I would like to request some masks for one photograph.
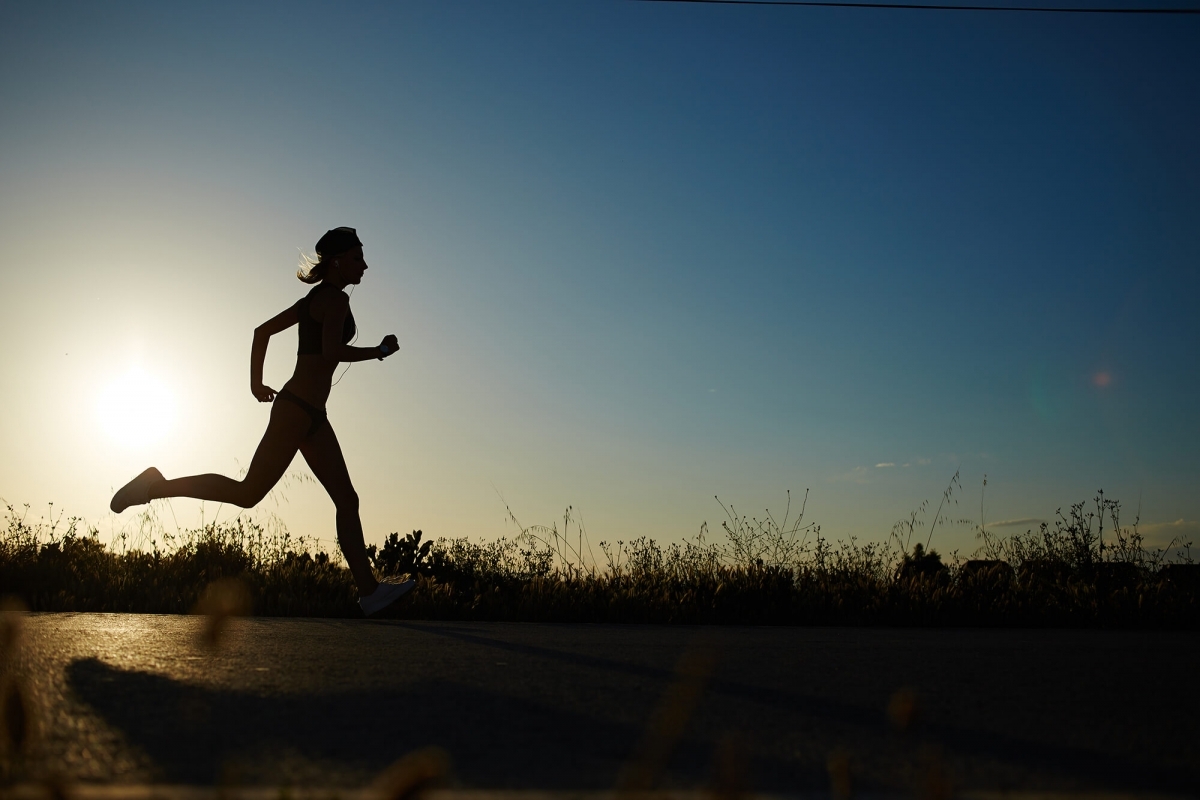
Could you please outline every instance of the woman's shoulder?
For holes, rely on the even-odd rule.
[[[326,284],[322,282],[313,287],[304,300],[309,301],[309,309],[322,315],[325,311],[340,307],[348,307],[349,297],[344,291],[331,284]]]
[[[348,297],[344,290],[338,288],[333,284],[322,281],[312,286],[307,293],[306,297],[314,297],[329,294],[339,294],[343,296]]]

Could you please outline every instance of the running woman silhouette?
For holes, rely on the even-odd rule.
[[[167,480],[155,467],[148,468],[115,493],[109,506],[114,513],[160,498],[189,497],[250,508],[260,502],[281,478],[298,449],[335,504],[338,542],[359,590],[359,605],[367,616],[376,613],[409,591],[416,582],[380,583],[374,577],[367,557],[359,513],[359,498],[353,486],[335,433],[327,417],[325,406],[337,364],[385,358],[399,349],[396,335],[388,334],[377,347],[350,347],[356,328],[344,287],[359,284],[368,266],[355,228],[341,227],[327,231],[316,244],[317,260],[296,274],[301,281],[316,285],[305,297],[255,329],[251,351],[250,390],[259,402],[273,402],[269,423],[242,481],[216,474],[203,474]],[[263,366],[270,337],[298,324],[299,332],[298,358],[293,375],[279,392],[263,384]]]

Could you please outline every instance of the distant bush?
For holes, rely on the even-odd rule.
[[[1119,504],[1099,494],[1091,511],[1081,502],[1036,531],[1001,539],[980,528],[978,559],[946,561],[927,545],[956,487],[956,475],[932,520],[926,542],[909,546],[926,506],[895,527],[887,543],[829,542],[816,525],[790,520],[790,505],[782,520],[744,518],[728,507],[720,541],[708,542],[706,527],[694,540],[663,545],[647,538],[598,544],[603,563],[594,558],[581,527],[567,509],[562,526],[520,527],[517,536],[484,542],[464,538],[424,540],[422,532],[394,533],[368,553],[379,576],[411,575],[419,585],[390,615],[418,619],[647,623],[818,625],[1095,626],[1196,628],[1200,586],[1188,543],[1176,542],[1176,556],[1169,564],[1164,550],[1146,550],[1136,527],[1119,526]],[[144,549],[105,545],[76,519],[27,522],[27,514],[9,505],[0,544],[0,594],[17,594],[31,610],[178,613],[193,611],[207,585],[231,577],[246,585],[255,615],[359,617],[353,581],[339,560],[286,532],[240,519],[171,535],[159,530]]]

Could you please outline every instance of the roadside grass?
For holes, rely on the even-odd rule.
[[[1120,504],[1100,492],[1091,504],[1075,503],[1051,524],[1010,537],[997,537],[981,525],[975,526],[979,546],[972,558],[943,557],[930,547],[937,524],[970,523],[942,516],[961,487],[956,474],[931,520],[925,503],[893,528],[886,542],[828,541],[816,524],[804,522],[804,503],[793,519],[790,497],[783,517],[749,518],[722,504],[727,516],[715,541],[705,526],[693,540],[663,545],[649,538],[599,543],[597,560],[581,523],[568,508],[560,525],[523,527],[509,511],[517,535],[488,542],[463,538],[424,540],[421,532],[391,534],[382,546],[367,549],[380,576],[414,576],[418,587],[385,616],[415,619],[646,623],[811,625],[1144,627],[1197,629],[1200,567],[1191,560],[1190,542],[1176,541],[1165,549],[1147,549],[1136,527],[1120,525]],[[130,547],[126,536],[110,547],[77,518],[29,519],[29,510],[8,505],[0,541],[0,594],[17,596],[32,611],[190,613],[214,582],[240,582],[253,614],[273,616],[360,617],[349,571],[315,543],[291,537],[285,528],[240,518],[170,535],[150,510],[139,519],[142,547]]]

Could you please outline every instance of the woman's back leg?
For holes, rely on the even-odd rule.
[[[239,481],[220,474],[206,474],[190,476],[154,483],[149,488],[149,499],[176,497],[187,497],[250,508],[261,501],[280,479],[292,461],[300,443],[312,422],[303,410],[291,403],[277,401],[272,408],[269,424],[255,452],[245,477]]]

